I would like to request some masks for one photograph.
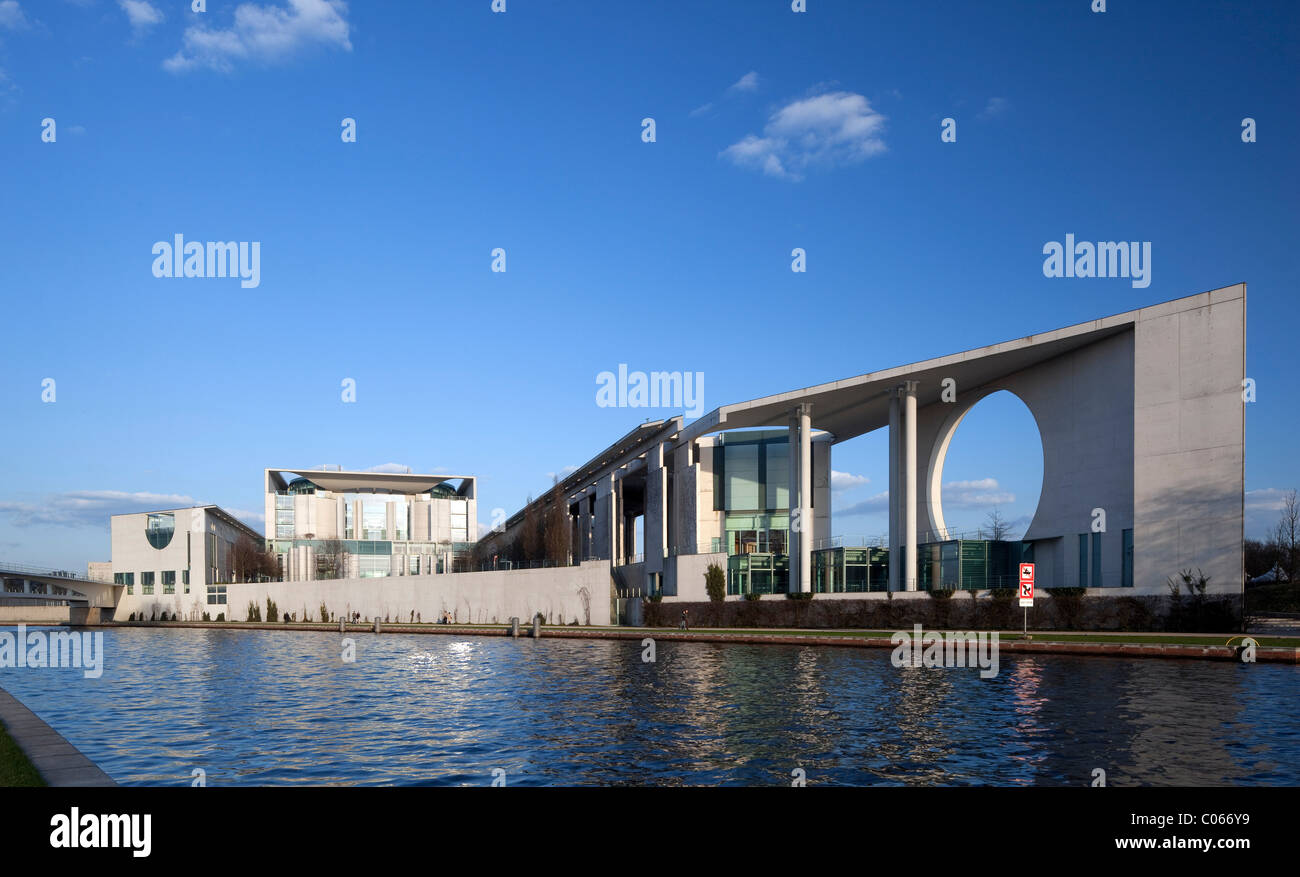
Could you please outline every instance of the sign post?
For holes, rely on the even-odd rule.
[[[1033,606],[1035,581],[1035,563],[1021,563],[1019,578],[1019,605],[1024,608],[1024,633],[1027,637],[1027,609]]]

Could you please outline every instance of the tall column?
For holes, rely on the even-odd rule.
[[[896,388],[889,391],[889,472],[888,499],[888,532],[889,546],[888,591],[899,591],[902,575],[900,530],[901,518],[901,489],[899,481],[901,430],[901,418],[899,394]]]
[[[799,591],[806,593],[811,592],[812,567],[811,558],[814,530],[814,522],[812,512],[811,412],[811,404],[799,405],[800,461],[800,519],[801,525],[799,543],[800,562],[799,577]]]
[[[789,556],[790,590],[794,592],[810,592],[812,573],[811,557],[813,538],[813,522],[811,510],[812,489],[811,440],[811,405],[801,404],[792,411],[789,432],[790,462],[790,506],[791,518]]]
[[[795,530],[796,511],[800,508],[800,493],[802,485],[799,469],[801,460],[799,431],[800,421],[796,411],[791,411],[788,434],[789,464],[789,490],[788,501],[790,521],[787,546],[789,581],[788,590],[793,591],[799,590],[801,579],[801,567],[800,533]]]
[[[916,464],[917,460],[916,445],[916,395],[918,383],[914,381],[906,381],[903,386],[904,400],[903,422],[904,432],[904,446],[903,453],[905,501],[903,510],[906,517],[904,527],[906,544],[905,577],[905,590],[917,591],[917,555],[918,557],[916,518],[917,507],[916,486]]]
[[[579,561],[585,560],[591,555],[591,507],[589,491],[585,491],[581,494],[579,508],[579,536],[578,543]]]

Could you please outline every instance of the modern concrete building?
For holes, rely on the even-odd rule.
[[[213,615],[225,611],[227,585],[236,579],[235,545],[246,538],[260,550],[265,542],[260,534],[215,505],[120,515],[111,517],[112,572],[114,584],[124,587],[115,617],[122,619],[133,613],[178,615],[189,620],[199,620],[205,611]]]
[[[472,547],[477,535],[476,479],[466,476],[309,469],[265,469],[266,541],[280,558],[284,581],[414,575],[451,572]]]
[[[527,520],[546,520],[548,508],[560,501],[571,532],[571,557],[607,559],[619,587],[684,599],[704,599],[703,572],[713,562],[727,568],[729,593],[911,591],[940,587],[1012,587],[1017,563],[1032,560],[1040,587],[1077,586],[1139,594],[1165,594],[1167,578],[1185,569],[1204,571],[1215,594],[1242,588],[1244,439],[1245,285],[1240,284],[1024,338],[717,408],[685,427],[681,418],[642,424],[586,463],[549,493],[485,538],[484,556],[517,554]],[[947,447],[964,416],[982,398],[1001,389],[1017,395],[1034,415],[1044,447],[1043,480],[1038,507],[1022,541],[978,544],[956,539],[946,526],[940,491]],[[889,536],[886,545],[848,548],[830,540],[830,456],[833,445],[882,428],[889,429]],[[638,556],[632,537],[641,518],[645,556]]]

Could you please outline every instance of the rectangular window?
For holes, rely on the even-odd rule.
[[[211,585],[207,587],[207,601],[208,605],[221,605],[227,603],[227,587],[223,585]]]
[[[1079,550],[1078,559],[1078,586],[1083,587],[1088,587],[1088,534],[1079,534],[1078,539],[1078,546]]]
[[[726,456],[725,496],[724,503],[727,510],[759,510],[764,507],[760,505],[759,488],[759,447],[757,443],[725,445],[723,449]]]
[[[141,593],[144,595],[154,595],[155,572],[151,571],[141,573],[141,583],[142,589]]]
[[[1103,533],[1092,533],[1092,566],[1091,587],[1103,587],[1101,568],[1101,541]]]
[[[182,571],[184,591],[185,595],[190,593],[190,571],[187,569]]]
[[[176,575],[175,571],[163,571],[161,575],[164,594],[175,594]]]
[[[1126,529],[1122,531],[1123,541],[1123,554],[1122,587],[1133,587],[1133,529]]]

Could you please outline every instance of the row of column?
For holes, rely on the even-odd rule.
[[[916,510],[916,443],[917,381],[906,381],[889,391],[890,408],[889,435],[889,591],[917,591]]]

